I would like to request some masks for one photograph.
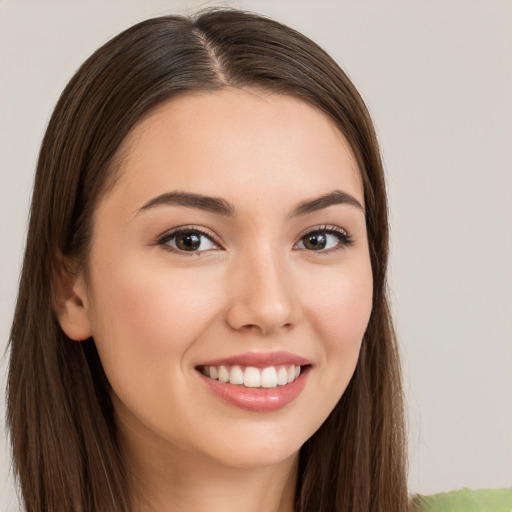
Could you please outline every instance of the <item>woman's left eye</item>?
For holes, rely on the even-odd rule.
[[[213,249],[218,249],[219,247],[212,239],[209,235],[198,230],[190,229],[184,230],[176,231],[165,236],[158,241],[158,245],[163,245],[176,252],[187,253],[197,253]]]
[[[331,228],[327,229],[317,229],[309,232],[300,238],[295,247],[299,249],[304,249],[309,251],[324,252],[344,248],[348,246],[352,243],[351,237],[343,230]]]

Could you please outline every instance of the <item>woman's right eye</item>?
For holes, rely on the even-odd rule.
[[[158,240],[158,244],[164,246],[170,250],[175,252],[190,253],[199,253],[214,249],[219,249],[219,247],[208,234],[196,229],[188,229],[171,232]]]

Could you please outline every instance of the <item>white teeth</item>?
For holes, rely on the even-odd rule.
[[[244,373],[240,366],[235,365],[231,368],[229,382],[232,384],[244,384]]]
[[[276,367],[270,366],[262,369],[255,367],[243,367],[236,365],[230,367],[222,366],[204,366],[199,369],[204,375],[214,380],[219,380],[220,382],[246,386],[252,388],[273,388],[291,383],[301,374],[301,367],[293,365]]]
[[[244,372],[244,385],[247,387],[260,387],[261,381],[261,376],[260,372],[258,368],[252,367],[247,367]]]
[[[282,366],[283,367],[280,367],[277,373],[277,384],[280,385],[284,385],[288,383],[287,372],[287,371],[286,367]]]
[[[275,367],[269,367],[262,370],[261,375],[261,386],[265,388],[273,388],[277,386],[277,373]]]
[[[230,375],[228,371],[224,366],[220,366],[218,372],[218,380],[225,383],[229,381],[230,377]]]

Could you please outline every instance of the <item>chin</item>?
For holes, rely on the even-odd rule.
[[[258,444],[241,447],[234,446],[228,451],[221,454],[216,454],[216,459],[224,466],[232,468],[252,470],[260,468],[266,468],[285,463],[293,463],[298,456],[300,445],[292,447],[288,446],[283,446],[276,450],[274,446],[270,442],[270,446],[264,447]]]
[[[306,429],[297,428],[297,424],[289,425],[278,425],[267,422],[260,425],[256,428],[252,425],[245,429],[240,424],[232,431],[226,430],[217,435],[209,437],[204,445],[204,451],[209,457],[218,461],[224,466],[242,469],[251,469],[267,467],[294,460],[297,456],[301,447],[320,425]]]

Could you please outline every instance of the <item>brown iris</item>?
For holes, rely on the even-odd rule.
[[[200,248],[201,240],[201,236],[196,233],[191,232],[187,233],[177,234],[175,238],[176,247],[181,250],[186,251],[194,251]]]
[[[325,248],[327,244],[327,236],[323,233],[318,232],[316,233],[311,233],[302,238],[303,243],[305,248],[311,250],[321,250]]]

